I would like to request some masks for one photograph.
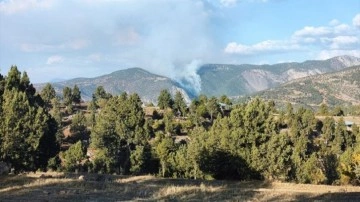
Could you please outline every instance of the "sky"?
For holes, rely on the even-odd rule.
[[[360,0],[182,0],[0,0],[0,73],[6,75],[11,65],[16,65],[22,71],[26,71],[33,83],[45,82],[78,77],[93,77],[132,67],[140,67],[154,73],[166,76],[180,81],[185,78],[196,89],[200,87],[199,78],[195,71],[203,64],[211,63],[234,64],[271,64],[285,62],[301,62],[307,60],[327,59],[339,55],[350,55],[360,57]]]

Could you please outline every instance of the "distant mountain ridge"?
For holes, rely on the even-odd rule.
[[[360,66],[353,66],[339,71],[318,75],[311,76],[294,80],[280,86],[254,94],[265,99],[270,99],[280,104],[284,104],[287,102],[297,105],[312,107],[318,107],[323,103],[333,107],[337,105],[360,105]]]
[[[76,84],[80,88],[82,99],[86,100],[90,100],[97,86],[103,86],[106,91],[114,95],[118,95],[124,92],[130,93],[138,93],[144,103],[156,101],[159,93],[162,89],[169,89],[174,95],[176,91],[181,91],[185,97],[185,99],[189,101],[190,99],[187,94],[177,83],[170,79],[166,77],[154,74],[140,68],[128,68],[130,69],[121,70],[105,75],[93,78],[77,78],[61,82],[53,83],[52,84],[58,94],[62,94],[62,89],[66,86],[72,87]],[[36,84],[35,87],[41,89],[46,84]]]
[[[283,83],[296,79],[319,74],[336,71],[340,70],[344,68],[360,64],[360,58],[349,56],[339,56],[325,60],[311,60],[300,63],[283,63],[271,65],[252,65],[248,64],[236,65],[230,65],[214,64],[204,65],[198,72],[202,81],[201,94],[219,96],[225,94],[229,96],[233,96],[244,95],[275,87]]]
[[[341,70],[349,66],[360,65],[360,58],[349,56],[339,56],[325,60],[312,60],[299,63],[292,62],[290,63],[283,63],[271,65],[257,65],[243,64],[239,65],[219,64],[208,64],[201,66],[197,72],[201,80],[201,90],[198,94],[204,94],[208,96],[221,96],[219,95],[236,96],[247,95],[278,86],[284,83],[300,78]],[[140,68],[132,68],[121,70],[105,75],[93,78],[77,78],[66,81],[51,83],[60,95],[65,86],[73,87],[75,84],[79,86],[84,100],[90,100],[94,91],[97,86],[103,86],[105,90],[115,95],[125,92],[130,93],[138,93],[145,103],[152,102],[156,103],[158,95],[162,89],[168,89],[173,95],[177,91],[181,91],[188,102],[192,97],[193,89],[188,89],[168,77],[157,75]],[[36,89],[41,90],[44,84],[35,84]]]

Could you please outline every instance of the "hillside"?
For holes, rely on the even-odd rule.
[[[255,95],[257,95],[266,99],[271,99],[279,103],[290,102],[294,104],[316,107],[323,103],[325,103],[330,106],[341,105],[360,104],[360,66],[353,66],[340,71],[319,75],[312,76],[291,81],[278,87],[263,91]]]
[[[325,60],[312,60],[299,63],[283,63],[271,65],[251,65],[247,64],[239,65],[232,65],[214,64],[204,65],[198,72],[202,81],[202,88],[201,93],[212,96],[212,95],[219,96],[225,94],[229,96],[234,96],[250,94],[256,92],[277,86],[283,83],[308,76],[327,73],[340,70],[344,68],[360,64],[360,58],[349,56],[340,56]]]
[[[155,102],[159,94],[162,89],[169,89],[173,94],[178,90],[182,91],[185,96],[185,99],[189,100],[189,98],[185,92],[175,82],[168,78],[163,76],[153,74],[140,68],[129,68],[131,69],[120,70],[107,75],[105,75],[93,78],[78,78],[52,84],[58,94],[62,94],[62,89],[66,86],[73,87],[75,84],[78,85],[81,91],[81,95],[84,100],[89,100],[92,98],[92,94],[95,90],[97,86],[103,86],[106,91],[114,95],[122,94],[122,92],[133,93],[138,93],[143,101],[144,102]],[[36,84],[36,88],[40,90],[45,84]]]
[[[340,56],[325,60],[318,60],[306,61],[302,63],[285,63],[270,65],[252,65],[244,64],[240,65],[218,64],[211,64],[203,65],[197,72],[201,80],[201,89],[200,94],[204,94],[208,96],[219,96],[223,95],[232,96],[237,96],[246,95],[281,85],[286,82],[312,75],[321,74],[340,70],[353,65],[360,65],[360,58],[349,56]],[[105,90],[115,95],[125,92],[132,93],[138,93],[144,102],[152,102],[156,103],[159,92],[163,89],[169,89],[173,95],[179,89],[182,93],[188,102],[192,96],[189,92],[193,92],[194,89],[187,89],[175,81],[167,77],[154,74],[139,68],[131,68],[129,69],[117,71],[110,74],[92,78],[77,78],[66,81],[52,83],[59,95],[65,86],[73,87],[76,83],[80,89],[84,100],[90,100],[96,87],[101,85],[104,86]],[[35,87],[40,91],[44,84],[36,84]]]

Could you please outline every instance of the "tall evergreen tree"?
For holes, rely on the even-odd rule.
[[[95,91],[93,95],[93,96],[96,100],[101,99],[105,99],[107,98],[107,94],[103,86],[98,86]]]
[[[171,108],[173,104],[173,101],[171,95],[168,90],[165,89],[161,91],[159,96],[158,99],[158,107],[161,109]]]
[[[175,147],[173,139],[170,137],[166,137],[161,140],[161,142],[156,146],[156,150],[157,154],[159,157],[161,165],[161,173],[162,177],[165,177],[167,173],[169,165],[169,161],[170,153],[175,151]]]
[[[63,101],[66,106],[70,105],[71,103],[72,105],[73,98],[72,89],[68,87],[64,87],[66,88],[63,88]]]
[[[85,159],[85,148],[81,141],[78,141],[78,142],[72,145],[67,151],[60,153],[64,161],[64,168],[68,171],[75,171],[76,169],[80,169],[81,165],[81,161]]]
[[[0,160],[10,163],[17,171],[22,170],[34,170],[40,168],[46,168],[46,166],[48,159],[56,154],[59,148],[56,139],[55,135],[57,131],[57,125],[55,121],[42,106],[41,99],[34,99],[35,90],[34,90],[26,73],[24,73],[22,77],[15,65],[10,70],[8,75],[5,80],[5,86],[0,111],[2,114],[0,124]]]
[[[213,98],[209,99],[206,105],[206,107],[210,115],[211,122],[212,122],[215,115],[220,112],[219,104],[218,103],[218,99],[217,101],[216,97],[211,97]]]
[[[6,83],[5,88],[9,90],[13,89],[11,88],[19,89],[20,85],[21,74],[20,72],[17,68],[17,66],[11,66],[11,67],[6,79]]]
[[[47,109],[50,109],[51,108],[51,104],[52,100],[56,97],[56,93],[54,88],[53,87],[50,83],[47,83],[40,93],[41,97],[43,100]]]
[[[80,90],[77,85],[74,85],[72,92],[72,102],[74,102],[76,104],[80,104],[81,98],[81,94]]]
[[[333,118],[328,117],[327,116],[323,122],[322,133],[322,137],[326,146],[330,145],[334,138],[335,126],[336,126],[335,121]]]
[[[333,152],[338,155],[339,155],[345,151],[346,147],[346,134],[347,134],[345,122],[344,122],[343,118],[340,118],[337,123],[334,133],[334,139],[332,147]]]
[[[177,91],[174,98],[174,103],[173,108],[176,113],[179,112],[180,112],[182,116],[185,116],[186,112],[186,108],[187,108],[185,101],[181,92],[179,91]]]
[[[96,161],[101,162],[106,162],[107,168],[105,169],[111,169],[108,171],[124,173],[129,172],[131,164],[130,159],[132,151],[135,145],[144,145],[148,142],[149,137],[144,128],[145,125],[144,112],[142,108],[142,103],[139,96],[136,94],[130,95],[124,94],[120,96],[110,98],[106,106],[101,111],[98,116],[95,126],[91,134],[92,143],[91,147],[94,148],[105,155],[99,155]],[[107,159],[100,159],[101,156]]]

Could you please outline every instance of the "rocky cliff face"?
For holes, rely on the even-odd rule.
[[[360,64],[360,58],[349,56],[339,56],[326,60],[320,60],[306,61],[302,63],[285,63],[270,65],[218,65],[214,64],[210,65],[206,65],[201,68],[199,72],[202,82],[202,93],[208,95],[213,95],[218,96],[224,94],[231,96],[243,95],[256,92],[278,86],[283,83],[297,79],[320,74],[341,70],[347,67],[358,65]]]
[[[320,74],[303,78],[297,79],[281,85],[280,86],[257,93],[256,95],[265,99],[269,99],[273,100],[279,104],[284,104],[288,102],[298,105],[317,108],[320,104],[324,103],[330,106],[342,105],[340,106],[349,105],[360,105],[360,66],[355,66],[347,68],[338,71],[324,74]]]

